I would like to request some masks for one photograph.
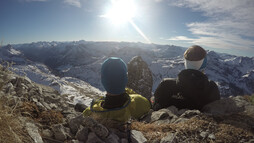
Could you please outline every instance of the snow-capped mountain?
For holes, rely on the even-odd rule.
[[[83,41],[67,42],[41,42],[26,44],[22,44],[2,47],[0,50],[0,57],[5,60],[17,62],[14,68],[17,72],[21,72],[25,73],[36,81],[41,83],[46,82],[47,85],[58,85],[50,80],[48,82],[46,77],[50,76],[50,79],[58,79],[56,83],[70,82],[73,84],[77,84],[83,88],[87,85],[91,85],[101,90],[104,90],[100,82],[100,71],[101,63],[108,57],[112,56],[121,57],[125,62],[129,62],[132,57],[137,56],[141,56],[143,60],[147,63],[153,74],[153,91],[154,91],[162,79],[168,77],[175,78],[180,71],[184,69],[184,65],[183,54],[186,48],[171,45],[162,45],[138,43],[118,42],[93,42],[81,40]],[[219,86],[222,96],[250,94],[254,93],[254,58],[244,57],[240,57],[226,54],[222,54],[211,51],[208,51],[208,65],[205,72],[210,79],[215,81]],[[67,87],[61,86],[62,89],[67,89]],[[99,94],[99,90],[95,91]]]

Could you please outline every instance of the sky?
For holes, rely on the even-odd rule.
[[[117,41],[136,42],[151,43],[167,45],[175,45],[184,47],[188,47],[192,45],[199,45],[208,50],[236,55],[254,57],[254,0],[160,0],[0,0],[0,45],[28,43],[40,41],[75,41],[79,40],[94,41]]]

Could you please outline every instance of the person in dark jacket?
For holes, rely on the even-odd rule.
[[[208,80],[207,76],[203,72],[204,68],[206,67],[207,61],[206,51],[201,47],[197,45],[193,45],[185,51],[184,55],[185,61],[185,70],[183,70],[178,74],[177,78],[164,78],[157,88],[154,94],[154,99],[152,99],[153,105],[153,110],[157,110],[168,107],[172,105],[176,106],[179,109],[187,108],[190,109],[195,109],[202,110],[203,106],[209,103],[220,99],[220,95],[219,90],[215,82]]]

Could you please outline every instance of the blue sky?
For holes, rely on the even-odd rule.
[[[76,40],[99,41],[120,41],[137,42],[176,45],[186,47],[196,44],[200,45],[209,50],[237,55],[250,56],[254,56],[254,0],[172,0],[127,0],[132,2],[135,7],[135,13],[131,18],[132,23],[128,21],[126,22],[115,23],[109,18],[105,17],[117,0],[0,0],[0,40],[3,41],[3,45],[8,44],[27,43],[41,41],[71,41]],[[131,8],[126,8],[130,13],[134,10]]]

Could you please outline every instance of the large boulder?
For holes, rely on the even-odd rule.
[[[140,94],[150,100],[151,96],[152,96],[152,92],[153,80],[152,73],[148,66],[146,62],[144,62],[142,58],[139,56],[135,56],[137,57],[133,57],[128,64],[128,80],[127,87],[131,88],[132,89],[139,94]]]
[[[208,113],[215,115],[229,115],[237,113],[244,112],[249,115],[254,115],[254,107],[250,102],[246,101],[246,99],[242,96],[237,96],[235,97],[226,98],[219,100],[218,100],[206,105],[202,110],[203,112]]]

